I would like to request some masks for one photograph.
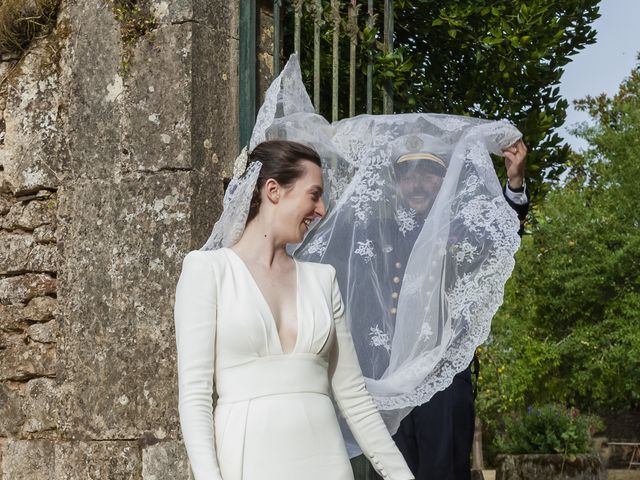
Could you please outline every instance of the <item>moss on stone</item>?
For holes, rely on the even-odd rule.
[[[149,6],[142,0],[111,0],[113,11],[117,19],[121,25],[121,34],[123,43],[131,43],[157,27],[157,23],[150,11]]]
[[[109,0],[112,6],[113,12],[121,27],[121,37],[123,45],[123,52],[121,66],[121,74],[125,76],[128,70],[131,56],[131,50],[136,40],[157,28],[158,24],[156,20],[153,16],[147,1],[143,0]]]
[[[59,0],[1,0],[0,5],[0,54],[22,53],[35,37],[47,34],[55,23],[58,8]]]

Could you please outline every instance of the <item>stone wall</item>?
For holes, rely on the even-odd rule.
[[[238,1],[202,0],[139,0],[140,12],[117,12],[133,2],[88,0],[62,0],[54,32],[33,42],[26,54],[0,62],[0,124],[5,130],[0,135],[0,480],[33,479],[188,479],[188,465],[179,432],[172,309],[175,285],[185,253],[203,244],[220,209],[223,186],[238,148],[237,109]],[[126,23],[145,19],[144,28]]]
[[[496,459],[496,480],[606,480],[607,474],[599,456],[594,454],[582,454],[565,456],[561,454],[528,454],[526,455],[499,455]]]

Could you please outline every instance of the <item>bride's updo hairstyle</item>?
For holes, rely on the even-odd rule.
[[[258,213],[261,203],[261,189],[269,178],[276,180],[280,185],[286,188],[294,183],[305,171],[303,161],[310,161],[321,167],[321,158],[312,148],[296,142],[283,140],[270,140],[259,143],[249,154],[247,164],[256,161],[260,161],[262,165],[251,200],[247,223],[251,221]]]

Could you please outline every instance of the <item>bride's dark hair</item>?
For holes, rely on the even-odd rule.
[[[290,186],[295,180],[303,175],[305,170],[302,162],[307,160],[321,167],[321,159],[317,152],[308,146],[296,142],[283,140],[270,140],[259,143],[248,155],[248,164],[255,161],[260,161],[262,165],[252,197],[247,222],[251,221],[258,213],[261,202],[260,191],[268,179],[272,178],[284,187]]]

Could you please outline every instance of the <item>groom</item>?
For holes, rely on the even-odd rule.
[[[402,422],[394,439],[417,480],[470,480],[470,458],[474,429],[474,398],[470,366],[454,377],[452,384],[444,390],[436,394],[425,404],[415,407]],[[416,212],[417,219],[425,220],[439,191],[448,167],[448,157],[435,148],[430,150],[428,145],[420,145],[420,151],[412,149],[412,139],[408,136],[406,151],[396,159],[395,168],[397,195],[403,206]],[[521,140],[504,151],[506,172],[508,181],[503,190],[506,201],[516,211],[521,222],[521,229],[529,207],[529,197],[524,180],[524,173],[527,148]],[[394,271],[395,275],[389,279],[389,299],[392,314],[395,310],[406,264],[420,229],[416,229],[404,235],[397,235],[395,248],[386,260],[389,264],[386,271]]]

